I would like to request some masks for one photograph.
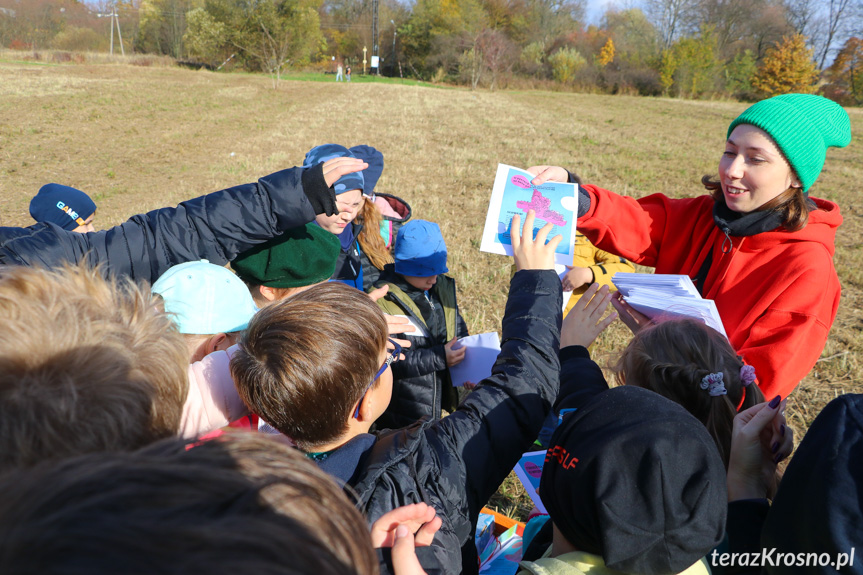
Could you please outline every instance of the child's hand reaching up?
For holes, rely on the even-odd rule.
[[[605,330],[618,316],[617,312],[613,312],[602,320],[602,316],[611,298],[608,286],[600,286],[594,282],[575,304],[564,319],[561,330],[561,348],[574,345],[589,347],[601,332]]]
[[[562,240],[562,236],[556,236],[546,243],[549,232],[553,229],[553,224],[548,223],[539,230],[535,240],[532,235],[535,217],[535,212],[531,209],[527,214],[521,233],[518,232],[521,220],[520,215],[514,215],[511,224],[511,240],[516,268],[518,271],[528,269],[554,269],[554,253],[557,246]]]

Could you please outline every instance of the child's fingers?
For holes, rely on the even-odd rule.
[[[521,239],[519,231],[520,223],[520,215],[516,214],[511,220],[510,233],[512,247],[515,252],[519,250],[521,243]]]
[[[554,252],[563,239],[562,235],[555,236],[546,244],[550,251]]]
[[[603,331],[614,321],[618,318],[618,314],[615,312],[613,312],[603,319],[597,324],[597,329],[598,327],[597,333],[601,333]]]
[[[395,541],[392,547],[391,553],[393,568],[395,575],[425,575],[425,572],[420,564],[416,555],[414,537],[405,526],[400,525],[395,532]]]
[[[442,519],[439,517],[433,514],[433,517],[426,522],[416,533],[415,538],[415,546],[426,546],[431,545],[436,534],[442,525]]]
[[[549,221],[538,231],[535,241],[536,245],[542,246],[546,245],[548,235],[554,227]]]
[[[376,301],[381,298],[385,296],[388,292],[389,288],[389,283],[383,286],[372,291],[368,293],[369,297],[374,301]]]
[[[521,231],[521,241],[529,245],[534,243],[533,236],[533,229],[535,218],[535,210],[529,210],[525,218],[525,221]]]

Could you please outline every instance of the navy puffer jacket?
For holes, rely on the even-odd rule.
[[[405,429],[379,432],[375,443],[363,458],[350,484],[370,522],[398,506],[424,501],[436,509],[443,523],[431,546],[416,550],[426,572],[473,574],[478,572],[477,555],[473,540],[473,534],[480,509],[496,491],[523,453],[530,449],[559,391],[559,364],[558,355],[562,302],[560,280],[552,270],[522,270],[513,277],[502,326],[501,350],[490,377],[485,379],[466,398],[453,414],[435,422],[424,422]]]
[[[40,223],[26,228],[0,227],[0,265],[28,265],[52,268],[65,263],[85,262],[90,265],[101,265],[104,272],[153,282],[172,265],[205,258],[216,265],[224,265],[241,253],[280,234],[285,230],[302,225],[314,219],[316,212],[332,212],[335,208],[334,194],[326,185],[320,165],[304,171],[300,168],[287,169],[264,177],[253,183],[233,187],[183,202],[174,208],[165,208],[134,216],[124,223],[107,230],[82,234],[71,232],[51,223]]]

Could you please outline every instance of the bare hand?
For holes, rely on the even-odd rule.
[[[537,186],[549,181],[558,182],[569,182],[569,174],[566,169],[558,166],[553,166],[541,165],[539,166],[533,166],[528,168],[527,171],[537,177],[530,181],[532,185]]]
[[[426,575],[416,555],[414,537],[405,526],[400,525],[396,528],[395,535],[395,542],[392,548],[391,553],[394,575]]]
[[[349,173],[361,171],[368,167],[368,164],[360,159],[348,157],[341,157],[331,159],[323,163],[323,174],[327,185],[331,187],[339,178]]]
[[[409,318],[384,314],[387,324],[389,335],[402,334],[408,332],[412,332],[416,331],[415,327],[411,324]],[[403,339],[391,338],[403,348],[411,347],[411,340]],[[389,351],[395,348],[388,340],[386,346]],[[398,360],[403,360],[405,356],[401,354]]]
[[[389,284],[386,284],[383,286],[375,289],[367,294],[372,300],[376,302],[387,294],[389,289]]]
[[[594,282],[573,306],[564,319],[561,330],[561,348],[573,345],[588,347],[593,343],[598,335],[603,331],[618,317],[615,311],[602,320],[602,316],[611,298],[608,286],[600,286]]]
[[[463,361],[466,353],[466,347],[461,347],[457,349],[452,348],[458,343],[457,338],[454,338],[445,345],[446,361],[447,366],[451,367],[460,363]]]
[[[611,303],[617,312],[622,322],[635,334],[642,328],[651,324],[651,320],[647,316],[636,310],[626,302],[620,292],[617,292],[612,295]]]
[[[410,534],[415,535],[415,544],[419,546],[427,546],[431,544],[435,535],[442,525],[441,519],[437,516],[434,508],[425,503],[417,503],[399,507],[382,515],[371,527],[371,540],[374,548],[393,547],[396,538],[395,533],[397,527],[404,526]]]
[[[526,216],[524,225],[519,235],[519,228],[521,220],[520,215],[514,215],[511,224],[511,240],[514,258],[517,271],[528,269],[554,269],[554,253],[557,246],[563,239],[560,235],[554,237],[546,244],[547,236],[553,228],[553,224],[548,223],[539,230],[534,241],[533,236],[533,227],[535,219],[535,212],[531,209]]]
[[[470,391],[474,390],[477,386],[477,384],[473,382],[469,381],[465,381],[462,385],[462,387],[466,390]]]
[[[586,284],[593,283],[594,279],[593,271],[589,267],[573,266],[567,266],[567,272],[562,279],[562,287],[563,291],[572,291],[581,287]]]
[[[785,400],[772,407],[770,403],[760,403],[740,413],[734,418],[727,480],[729,501],[769,497],[775,489],[775,474],[778,463],[790,454],[793,449],[793,432],[786,426],[784,416]]]

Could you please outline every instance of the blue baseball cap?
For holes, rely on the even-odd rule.
[[[31,200],[29,210],[32,218],[38,222],[51,222],[67,230],[71,231],[80,226],[85,225],[85,220],[95,213],[96,205],[86,193],[71,187],[54,183],[43,185],[36,196]]]
[[[180,332],[184,334],[207,335],[236,332],[245,329],[256,312],[257,308],[246,284],[227,268],[209,263],[206,259],[175,265],[168,270],[152,285],[152,292],[161,296],[164,301],[165,311],[171,315]]]
[[[422,220],[412,220],[399,229],[394,252],[395,272],[402,275],[416,277],[428,277],[445,273],[449,271],[447,267],[447,249],[438,224]]]

